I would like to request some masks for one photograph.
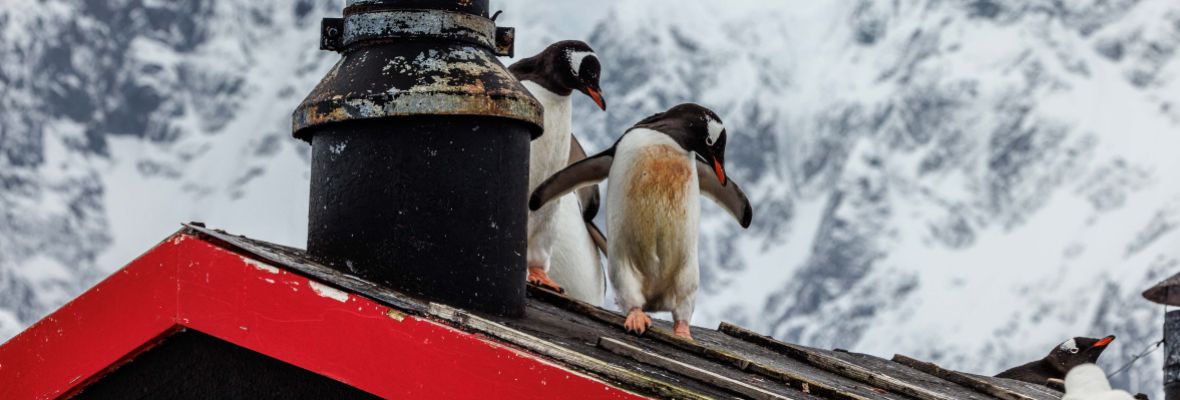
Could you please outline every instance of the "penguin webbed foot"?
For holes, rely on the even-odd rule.
[[[674,334],[679,337],[683,338],[690,341],[694,340],[691,335],[690,324],[686,321],[674,321]]]
[[[625,329],[629,332],[633,332],[637,334],[642,334],[651,326],[652,322],[651,317],[642,311],[642,309],[638,307],[632,307],[628,313],[624,322]]]
[[[529,267],[528,269],[527,282],[535,285],[549,289],[558,293],[565,293],[564,289],[554,281],[550,279],[544,269],[540,267]]]

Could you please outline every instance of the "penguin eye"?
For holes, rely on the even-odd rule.
[[[707,136],[705,140],[707,144],[707,145],[712,146],[714,141],[713,141],[712,137]]]
[[[1069,351],[1071,354],[1075,354],[1079,352],[1079,349],[1077,348],[1073,348],[1069,349]]]

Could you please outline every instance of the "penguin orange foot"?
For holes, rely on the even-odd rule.
[[[679,337],[689,340],[693,340],[689,326],[689,323],[686,321],[674,321],[674,334]]]
[[[528,270],[527,282],[548,288],[559,293],[564,293],[564,289],[555,282],[551,280],[543,268],[539,267],[529,267]]]
[[[633,332],[639,334],[643,334],[652,323],[651,318],[638,307],[633,307],[628,313],[624,323],[624,326],[628,332]]]

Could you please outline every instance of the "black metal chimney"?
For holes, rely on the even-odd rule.
[[[417,296],[465,308],[509,316],[523,314],[525,290],[526,211],[529,141],[542,133],[542,107],[495,57],[512,54],[512,28],[497,28],[488,15],[488,0],[348,0],[342,17],[323,20],[321,48],[340,52],[343,56],[293,114],[293,136],[310,142],[312,150],[308,251],[345,271]]]
[[[1164,382],[1165,400],[1180,400],[1180,310],[1174,310],[1166,313],[1163,327],[1164,343]],[[1180,273],[1166,279],[1144,292],[1143,296],[1150,301],[1165,305],[1180,306]]]

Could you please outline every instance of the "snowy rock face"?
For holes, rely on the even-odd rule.
[[[729,131],[727,168],[755,204],[754,226],[743,232],[722,210],[706,202],[702,218],[702,286],[695,323],[708,327],[727,319],[796,343],[937,360],[942,365],[987,375],[1042,356],[1069,336],[1119,336],[1100,362],[1109,371],[1160,337],[1161,308],[1139,298],[1139,292],[1180,269],[1180,117],[1176,54],[1180,39],[1180,4],[1167,0],[1004,1],[1000,0],[902,1],[679,2],[670,0],[603,3],[512,0],[492,3],[505,11],[500,23],[518,28],[518,54],[530,55],[557,39],[587,39],[604,64],[603,87],[611,112],[603,114],[587,99],[575,99],[574,130],[592,152],[606,148],[635,120],[682,102],[697,102],[718,112]],[[198,220],[252,236],[301,247],[306,229],[307,146],[289,137],[289,114],[337,58],[317,50],[318,18],[340,14],[337,2],[304,0],[108,1],[50,1],[0,3],[0,59],[0,85],[0,339],[9,337],[146,250],[185,220]],[[1111,380],[1114,387],[1158,394],[1162,359],[1157,352]]]

